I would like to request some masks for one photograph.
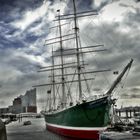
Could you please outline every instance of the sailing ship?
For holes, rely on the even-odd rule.
[[[118,76],[109,89],[101,96],[94,98],[93,94],[86,98],[83,93],[83,88],[87,88],[87,91],[90,92],[90,89],[88,85],[88,81],[93,80],[91,76],[94,73],[107,72],[111,70],[101,70],[89,71],[85,70],[87,67],[84,60],[84,55],[93,52],[97,52],[104,51],[104,49],[92,50],[86,50],[89,49],[94,49],[103,45],[87,46],[85,47],[81,46],[80,41],[78,22],[77,18],[85,16],[89,16],[97,14],[96,11],[89,11],[78,13],[76,7],[75,0],[73,0],[73,5],[74,13],[66,15],[61,15],[60,10],[56,11],[58,12],[57,18],[58,24],[57,26],[59,30],[59,35],[58,37],[47,40],[48,41],[55,39],[59,39],[57,41],[45,44],[47,45],[56,44],[60,44],[55,51],[53,46],[52,53],[52,66],[44,67],[39,72],[47,71],[51,71],[51,77],[50,75],[51,83],[36,85],[35,87],[47,86],[47,92],[48,100],[47,109],[43,113],[45,118],[46,124],[47,129],[52,131],[61,135],[77,138],[84,139],[99,139],[99,133],[107,128],[107,127],[111,122],[110,112],[111,108],[115,101],[112,98],[112,94],[117,85],[119,84],[125,74],[130,68],[132,64],[133,60],[132,58],[129,63],[125,66],[123,70]],[[74,23],[73,34],[62,35],[62,27],[61,20],[66,20],[73,19]],[[70,44],[72,48],[64,48],[64,41],[68,41],[70,40],[75,40],[74,44]],[[77,60],[70,62],[66,62],[66,56],[73,56]],[[55,64],[58,60],[60,57],[60,64]],[[75,37],[68,37],[72,35]],[[78,88],[77,90],[76,85]]]

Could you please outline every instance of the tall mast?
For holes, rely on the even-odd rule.
[[[56,105],[54,104],[56,104],[55,97],[56,99],[55,94],[55,83],[54,70],[54,64],[53,51],[53,47],[52,50],[52,81],[53,85],[52,83],[53,89],[53,105],[55,110]]]
[[[79,29],[77,23],[77,13],[76,9],[75,0],[73,0],[74,15],[74,22],[75,26],[74,24],[75,28],[74,26],[76,38],[76,47],[77,55],[76,53],[77,57],[77,64],[78,76],[78,80],[79,94],[79,99],[83,98],[82,97],[82,92],[81,79],[80,73],[81,69],[80,62],[79,49],[78,36],[78,31]]]
[[[62,80],[61,78],[62,82],[62,108],[64,108],[66,104],[66,97],[65,90],[65,86],[64,81],[65,83],[64,74],[64,69],[63,64],[64,66],[63,57],[63,50],[62,37],[62,32],[60,18],[60,10],[57,10],[58,14],[58,19],[59,25],[57,26],[59,26],[60,40],[60,49],[61,63],[61,68],[62,78],[61,76]]]

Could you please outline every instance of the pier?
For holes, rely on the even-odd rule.
[[[128,119],[133,118],[135,113],[140,113],[140,107],[138,106],[134,107],[126,107],[118,109],[115,109],[117,115],[121,118]]]

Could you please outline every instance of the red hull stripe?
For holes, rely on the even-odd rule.
[[[86,139],[99,140],[99,132],[101,131],[97,130],[76,130],[61,128],[52,126],[47,124],[47,129],[55,133],[65,136],[76,138],[82,139]]]

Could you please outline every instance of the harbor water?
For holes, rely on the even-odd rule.
[[[73,139],[61,136],[58,135],[51,132],[47,130],[46,129],[44,118],[23,118],[22,121],[19,122],[19,121],[8,123],[10,124],[6,125],[7,135],[7,139],[10,140],[75,140]],[[23,125],[24,122],[29,120],[30,122],[31,120],[31,125]]]
[[[58,135],[47,130],[46,129],[44,118],[23,118],[22,121],[15,121],[10,123],[6,125],[7,135],[7,139],[10,140],[76,140],[78,139],[66,137]],[[128,132],[122,133],[116,132],[112,132],[106,133],[106,132],[103,134],[105,135],[100,138],[102,140],[140,140],[140,136],[134,136]],[[31,124],[29,125],[23,125],[25,121],[31,121]]]

